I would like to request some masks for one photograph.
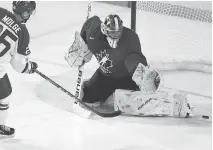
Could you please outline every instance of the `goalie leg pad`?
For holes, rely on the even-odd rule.
[[[9,96],[12,92],[12,88],[7,74],[6,74],[1,78],[0,79],[0,102],[1,104],[1,99],[4,99]]]
[[[185,117],[194,116],[194,107],[192,107],[189,103],[185,94],[177,92],[170,92],[160,91],[156,93],[144,93],[140,91],[117,90],[116,90],[114,94],[114,106],[115,110],[121,110],[123,113],[131,115],[152,116],[168,116],[181,117]]]
[[[138,91],[120,90],[116,90],[115,94],[114,95],[114,107],[116,110],[118,109],[122,111],[123,113],[131,115],[148,116],[152,115],[159,116],[169,115],[173,114],[172,103],[168,97],[169,96],[168,93],[162,92],[157,94],[155,93],[149,93],[149,94]]]
[[[178,117],[189,117],[194,116],[195,111],[195,107],[190,104],[187,97],[187,94],[179,92],[175,92],[174,94],[173,92],[172,98],[171,96],[173,103],[173,116]]]

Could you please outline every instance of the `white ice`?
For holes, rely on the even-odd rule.
[[[210,115],[210,120],[201,119],[197,117],[188,119],[131,117],[123,116],[112,118],[101,118],[96,116],[90,119],[85,119],[75,115],[72,111],[72,99],[36,74],[32,75],[28,75],[18,74],[10,68],[8,70],[13,88],[12,100],[9,111],[8,125],[16,128],[16,136],[11,139],[0,139],[0,150],[202,150],[210,150],[212,146],[212,127],[211,117],[212,111],[212,103],[211,98],[189,95],[190,101],[197,107],[197,114]],[[36,14],[27,24],[31,37],[31,41],[30,48],[32,52],[32,59],[38,62],[39,66],[39,70],[70,91],[74,94],[76,84],[77,70],[70,68],[64,59],[64,55],[70,47],[74,37],[74,32],[80,29],[86,18],[88,2],[38,2]],[[137,27],[137,32],[140,36],[143,53],[147,56],[149,62],[157,62],[174,60],[181,61],[189,60],[194,61],[211,62],[211,39],[211,24],[172,17],[167,17],[139,11]],[[184,71],[164,72],[165,82],[165,86],[211,97],[212,85],[212,75],[200,72]],[[117,13],[123,18],[125,26],[130,27],[130,9],[101,3],[92,3],[92,15],[98,15],[103,19],[110,13]],[[94,58],[90,63],[86,65],[84,77],[89,78],[98,66],[97,62]],[[0,7],[11,8],[11,2],[1,2]]]

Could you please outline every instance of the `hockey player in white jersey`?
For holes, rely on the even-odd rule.
[[[30,74],[34,73],[36,68],[38,67],[36,63],[28,60],[28,57],[30,53],[28,46],[30,40],[28,31],[25,24],[30,17],[34,12],[36,8],[36,4],[35,1],[13,1],[12,5],[13,9],[13,13],[12,13],[5,9],[0,7],[0,137],[2,136],[9,137],[15,135],[15,129],[7,126],[5,124],[9,107],[10,96],[12,92],[12,87],[9,80],[6,70],[6,66],[11,63],[13,69],[20,73],[26,73]]]

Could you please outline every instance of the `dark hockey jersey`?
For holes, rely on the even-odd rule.
[[[1,70],[6,63],[11,63],[13,67],[16,71],[21,72],[25,69],[27,62],[27,58],[26,58],[30,53],[30,51],[28,47],[30,38],[29,39],[29,34],[25,24],[21,24],[17,22],[13,14],[7,10],[3,8],[0,8],[0,56],[0,73],[3,69]]]
[[[81,35],[83,39],[87,45],[89,49],[96,57],[100,65],[101,72],[105,75],[107,76],[111,76],[117,78],[127,76],[132,76],[133,73],[138,64],[141,63],[147,66],[147,62],[146,57],[142,54],[141,47],[138,35],[133,31],[125,27],[123,28],[123,32],[122,36],[119,40],[117,48],[111,48],[107,41],[106,37],[101,31],[101,21],[98,16],[94,16],[86,21],[83,26],[81,30]]]

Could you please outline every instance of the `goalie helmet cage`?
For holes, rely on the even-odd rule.
[[[212,74],[212,59],[210,55],[211,47],[212,49],[211,43],[212,43],[210,34],[211,30],[205,28],[209,28],[209,23],[211,26],[212,20],[212,1],[199,1],[195,2],[185,1],[142,1],[129,1],[129,5],[131,9],[131,29],[138,33],[145,31],[148,23],[145,25],[143,25],[142,21],[149,21],[149,20],[153,21],[152,18],[145,18],[151,15],[160,20],[159,18],[165,19],[165,18],[178,20],[183,24],[189,20],[191,20],[191,24],[193,24],[198,28],[192,29],[188,33],[180,35],[179,39],[172,39],[168,42],[173,42],[170,44],[177,44],[174,46],[178,47],[180,43],[176,43],[181,41],[181,37],[189,41],[189,43],[185,42],[185,50],[189,47],[191,52],[184,62],[174,59],[174,61],[168,64],[164,62],[159,62],[159,64],[155,63],[156,64],[152,65],[160,70],[183,70],[203,72]],[[195,59],[195,56],[189,56],[197,54],[193,54],[193,48],[202,49],[198,55],[202,55]],[[164,24],[170,20],[163,20],[157,23]],[[202,43],[199,47],[195,47],[197,38],[198,39],[197,43]],[[155,34],[156,29],[153,29],[150,34]],[[163,39],[159,37],[161,35],[157,35],[159,40]],[[156,25],[150,24],[150,26],[156,27]],[[205,32],[203,35],[202,31],[208,31],[209,33]],[[200,34],[195,34],[200,31]],[[170,21],[170,28],[172,23]],[[205,26],[201,23],[207,24]],[[139,18],[143,16],[144,18]],[[180,29],[178,28],[176,31]],[[157,29],[158,31],[161,29]]]

